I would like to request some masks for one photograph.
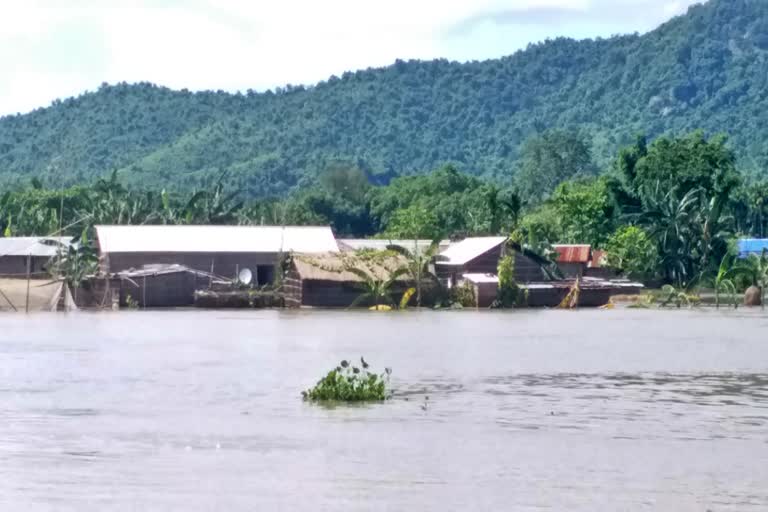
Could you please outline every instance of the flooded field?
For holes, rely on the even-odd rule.
[[[95,314],[0,314],[0,510],[56,511],[149,510],[220,511],[418,510],[625,511],[768,511],[768,315],[758,311],[615,311],[479,313],[255,312],[130,312]],[[375,368],[392,367],[395,398],[386,404],[329,408],[302,403],[299,393],[342,359],[364,356]]]

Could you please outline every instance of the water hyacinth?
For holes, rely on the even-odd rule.
[[[386,368],[383,374],[379,374],[369,371],[369,364],[361,357],[362,368],[352,365],[346,360],[341,361],[339,365],[325,376],[311,389],[302,392],[302,397],[308,401],[340,401],[349,402],[382,401],[390,397],[388,388],[391,372],[391,368]]]

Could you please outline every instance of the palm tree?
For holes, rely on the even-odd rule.
[[[387,279],[380,279],[376,277],[369,272],[358,268],[349,268],[345,269],[358,277],[362,280],[358,284],[362,291],[361,295],[356,298],[349,307],[352,308],[357,306],[367,300],[373,301],[377,311],[383,303],[388,306],[397,307],[391,296],[390,289],[395,282],[408,272],[405,268],[399,268],[392,272]]]
[[[415,284],[416,303],[417,307],[422,307],[422,299],[423,281],[427,279],[434,283],[439,287],[440,283],[438,278],[429,268],[432,261],[439,252],[440,243],[439,240],[434,240],[426,250],[420,250],[417,241],[414,239],[414,246],[412,251],[400,245],[392,244],[388,245],[386,249],[396,252],[404,257],[406,261],[401,267]]]

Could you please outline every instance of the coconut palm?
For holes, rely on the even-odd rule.
[[[388,279],[381,279],[364,270],[357,268],[348,268],[347,270],[361,279],[358,285],[361,289],[361,294],[350,304],[350,308],[356,307],[365,301],[372,301],[378,311],[382,304],[392,307],[397,307],[391,296],[390,290],[393,284],[401,277],[407,274],[406,268],[400,268],[390,273]]]
[[[388,245],[386,249],[396,252],[404,257],[406,261],[401,267],[415,284],[416,306],[422,307],[422,299],[423,283],[425,279],[430,281],[439,287],[440,283],[438,278],[429,268],[432,261],[439,252],[439,240],[432,241],[429,247],[425,250],[420,250],[416,240],[414,240],[414,246],[412,251],[400,245],[392,244]]]

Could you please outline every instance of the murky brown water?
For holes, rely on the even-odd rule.
[[[134,510],[235,511],[404,510],[689,511],[768,511],[768,317],[759,312],[554,311],[504,313],[186,312],[50,315],[0,315],[0,510]],[[392,366],[397,397],[388,404],[330,409],[301,403],[299,392],[342,358],[364,356],[377,368]],[[426,412],[421,409],[425,394],[431,397]]]

